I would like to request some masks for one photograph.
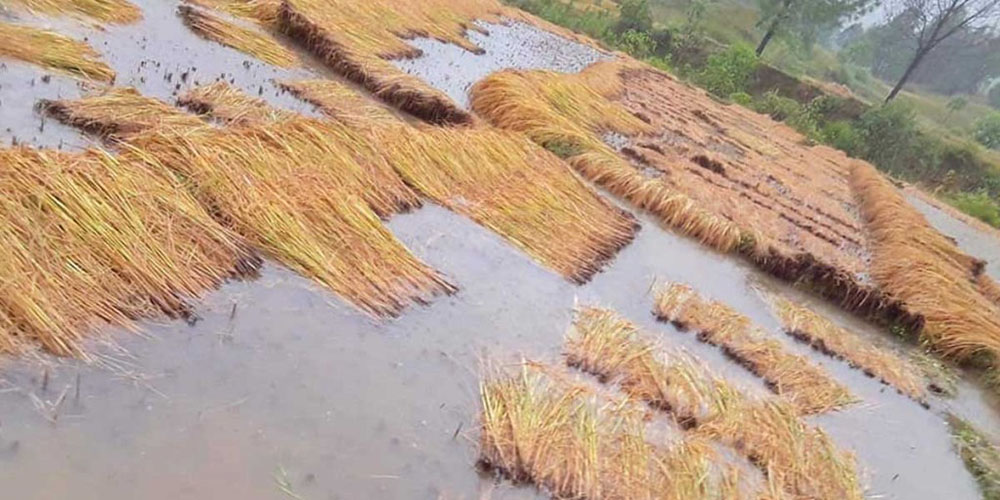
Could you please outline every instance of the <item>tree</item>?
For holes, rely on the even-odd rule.
[[[909,80],[924,59],[944,41],[968,27],[987,24],[1000,16],[1000,0],[901,0],[901,5],[911,25],[907,32],[915,44],[915,52],[896,84],[885,99],[887,103],[895,97]]]
[[[830,32],[844,19],[860,14],[870,6],[871,0],[757,0],[761,16],[757,26],[766,26],[766,31],[756,50],[756,54],[760,56],[775,36],[790,36],[807,46],[811,46],[821,32]]]

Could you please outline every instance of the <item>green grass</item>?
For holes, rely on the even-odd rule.
[[[984,500],[1000,500],[1000,450],[968,422],[954,415],[949,415],[948,420],[951,427],[954,445],[968,470],[976,480],[979,486]]]

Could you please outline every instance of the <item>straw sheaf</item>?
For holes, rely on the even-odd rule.
[[[159,100],[141,95],[136,89],[128,87],[113,87],[100,94],[73,100],[41,100],[38,106],[50,115],[64,123],[112,140],[120,140],[132,135],[152,129],[188,129],[208,126],[196,116],[184,112]]]
[[[296,116],[293,112],[274,108],[263,99],[251,97],[223,81],[193,88],[178,97],[177,104],[187,108],[195,113],[209,115],[227,124],[242,124],[263,123],[287,120]]]
[[[399,124],[400,120],[395,114],[385,107],[363,96],[358,92],[339,82],[324,79],[314,80],[282,81],[278,83],[281,88],[288,91],[300,99],[316,106],[325,114],[354,128],[363,128],[381,125]]]
[[[923,318],[922,338],[938,351],[959,360],[967,360],[981,353],[993,357],[994,361],[1000,359],[1000,310],[992,298],[989,285],[984,288],[977,276],[983,268],[975,259],[961,253],[956,246],[931,227],[923,217],[903,199],[902,195],[870,165],[858,161],[852,171],[851,182],[861,203],[862,212],[873,240],[872,277],[888,292],[904,302],[909,310]]]
[[[5,167],[0,174],[0,228],[8,253],[2,261],[4,284],[0,291],[0,351],[14,354],[36,344],[56,354],[87,357],[81,343],[87,331],[104,323],[133,329],[133,320],[163,314],[175,317],[188,317],[192,314],[185,301],[219,285],[226,277],[253,274],[261,262],[239,238],[216,223],[200,205],[156,163],[116,157],[99,150],[74,155],[14,148],[0,151],[0,161]]]
[[[807,343],[818,351],[846,361],[852,366],[894,388],[901,393],[925,405],[926,395],[924,380],[919,368],[890,350],[875,345],[853,332],[836,326],[830,320],[803,306],[781,298],[775,298],[775,308],[787,333]]]
[[[186,5],[178,6],[178,12],[185,24],[194,32],[206,39],[243,52],[275,66],[286,68],[300,65],[300,61],[294,52],[280,44],[271,35],[238,25],[206,11]]]
[[[775,393],[786,396],[804,414],[821,413],[842,407],[857,401],[847,389],[833,379],[820,367],[801,356],[789,353],[777,339],[771,338],[745,317],[725,304],[703,300],[691,287],[681,284],[667,284],[658,291],[654,311],[659,320],[672,322],[680,328],[696,332],[700,340],[718,346],[727,354],[757,376],[761,377]]]
[[[51,31],[4,22],[0,22],[0,40],[4,40],[0,47],[0,58],[12,58],[77,77],[108,83],[113,82],[116,76],[114,71],[106,64],[100,60],[100,55],[88,44]]]
[[[578,312],[573,326],[566,336],[566,363],[598,376],[602,380],[616,383],[629,395],[673,416],[691,435],[725,444],[746,457],[765,474],[767,487],[758,498],[834,498],[863,499],[853,456],[837,449],[830,438],[820,430],[806,425],[793,405],[781,399],[755,399],[747,396],[723,380],[713,376],[688,355],[665,349],[635,325],[613,311],[596,308],[584,308]]]
[[[89,18],[103,23],[126,24],[138,21],[142,18],[142,11],[133,4],[126,0],[8,0],[6,3],[16,8],[21,8],[37,14],[52,15],[66,15],[79,18]]]

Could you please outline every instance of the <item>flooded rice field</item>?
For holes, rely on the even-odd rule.
[[[956,241],[960,248],[969,254],[987,262],[985,270],[995,280],[1000,279],[1000,241],[995,232],[989,232],[966,223],[919,197],[911,194],[906,199],[919,210],[936,229]]]
[[[486,361],[515,363],[522,358],[559,362],[564,336],[578,306],[611,307],[656,336],[664,344],[692,352],[714,372],[753,394],[769,394],[761,380],[711,346],[653,317],[654,288],[664,282],[688,283],[705,297],[725,302],[757,324],[789,350],[824,368],[861,402],[805,420],[824,429],[837,445],[856,454],[867,498],[979,499],[976,483],[954,450],[945,414],[953,411],[1000,441],[1000,404],[973,380],[959,380],[955,397],[930,396],[928,409],[875,380],[784,335],[770,302],[773,295],[804,301],[840,325],[907,357],[916,347],[764,273],[744,261],[710,251],[693,240],[675,235],[647,216],[635,214],[643,229],[587,284],[577,285],[542,267],[495,233],[442,207],[429,203],[414,212],[391,217],[386,226],[417,256],[458,286],[458,292],[403,311],[399,317],[379,320],[366,316],[326,289],[270,260],[256,279],[231,282],[193,303],[197,321],[146,321],[140,333],[108,330],[91,342],[95,363],[36,355],[0,361],[0,484],[7,499],[227,498],[386,499],[501,499],[546,498],[542,492],[476,472],[480,370]],[[191,87],[221,79],[282,109],[318,116],[312,107],[277,89],[275,78],[337,78],[301,51],[304,66],[285,71],[195,36],[176,16],[177,1],[142,0],[143,22],[97,30],[67,21],[33,20],[88,39],[118,74],[117,83],[169,102]],[[468,107],[468,87],[488,74],[507,67],[576,72],[608,55],[521,23],[479,25],[490,34],[471,31],[468,38],[486,51],[481,55],[430,39],[410,40],[425,56],[394,62]],[[0,142],[73,150],[98,145],[98,141],[41,116],[34,106],[38,100],[82,96],[85,84],[8,60],[0,69]],[[997,277],[997,245],[918,200],[912,200],[940,230],[958,240],[963,249],[990,262],[989,272]]]

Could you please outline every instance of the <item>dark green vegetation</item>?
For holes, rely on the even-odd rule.
[[[953,415],[949,415],[949,424],[951,428],[955,446],[967,468],[975,478],[982,492],[984,500],[1000,500],[1000,450],[981,433],[968,422]]]
[[[889,87],[858,62],[877,61],[882,64],[886,56],[870,55],[878,41],[887,43],[881,30],[872,30],[838,35],[849,48],[836,56],[810,44],[820,34],[794,36],[789,32],[772,43],[764,59],[757,56],[750,43],[759,43],[760,30],[754,27],[764,19],[755,10],[741,5],[711,4],[694,0],[682,8],[658,1],[622,0],[615,13],[581,0],[510,0],[512,4],[561,25],[589,35],[611,46],[672,72],[718,96],[767,114],[802,132],[810,141],[826,144],[869,162],[890,175],[935,189],[952,205],[994,226],[1000,226],[1000,155],[985,148],[1000,148],[1000,116],[981,103],[962,97],[948,99],[937,95],[904,93],[888,105],[867,105],[862,99],[880,103]],[[951,48],[955,39],[927,64],[933,69],[941,64],[959,64]],[[804,77],[794,77],[791,73],[807,74],[850,87],[859,98]],[[949,82],[958,92],[984,79],[982,71]],[[983,33],[970,31],[962,37],[988,37]],[[990,95],[1000,102],[1000,83]],[[832,36],[836,30],[827,26],[825,35]],[[920,73],[913,80],[922,83]]]

